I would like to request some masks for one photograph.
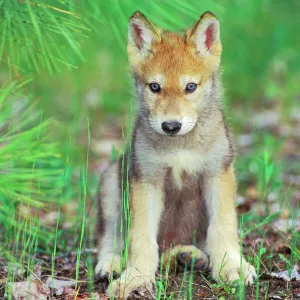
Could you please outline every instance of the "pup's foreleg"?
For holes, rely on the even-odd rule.
[[[209,228],[208,226],[206,249],[210,257],[210,264],[213,276],[217,279],[228,281],[234,281],[239,279],[241,274],[244,277],[247,284],[251,284],[256,276],[255,269],[249,264],[245,260],[241,255],[240,250],[237,227],[237,219],[235,207],[236,185],[235,177],[233,167],[231,166],[221,174],[205,179],[205,197],[209,220]]]
[[[127,297],[132,291],[141,287],[145,287],[151,290],[155,280],[155,273],[158,266],[159,260],[157,239],[157,235],[159,226],[160,218],[163,208],[163,202],[162,187],[158,185],[137,180],[133,180],[130,187],[131,224],[130,230],[129,259],[126,270],[122,273],[121,277],[110,285],[107,292],[112,296],[117,297]]]

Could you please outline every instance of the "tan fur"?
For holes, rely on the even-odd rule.
[[[229,131],[222,110],[222,91],[219,73],[220,56],[222,51],[218,21],[212,13],[206,13],[189,29],[184,33],[179,34],[166,32],[158,28],[141,14],[136,12],[129,21],[129,36],[128,53],[139,100],[138,114],[135,122],[131,144],[131,152],[125,154],[125,166],[129,165],[128,178],[126,173],[121,171],[122,161],[113,165],[104,176],[100,187],[99,212],[101,219],[98,223],[99,257],[96,272],[102,276],[115,270],[122,271],[116,265],[114,257],[119,258],[124,247],[124,236],[116,231],[122,218],[124,222],[121,186],[126,186],[127,178],[130,184],[131,225],[129,235],[130,243],[128,264],[119,279],[112,282],[107,291],[112,296],[126,297],[134,290],[144,286],[150,289],[155,279],[155,272],[159,263],[159,252],[165,251],[168,258],[188,249],[200,258],[209,258],[213,276],[217,279],[230,281],[238,279],[240,275],[244,275],[246,283],[252,283],[256,275],[254,269],[241,257],[237,232],[237,220],[234,203],[236,186],[232,162],[234,153]],[[181,127],[177,135],[169,136],[162,128],[162,122],[174,120],[180,122]],[[186,85],[191,82],[197,84],[197,89],[192,93],[186,93]],[[158,83],[162,89],[155,94],[148,86],[152,83]],[[117,247],[113,248],[115,235],[117,239]]]
[[[127,267],[121,277],[112,284],[113,295],[120,296],[129,295],[130,292],[144,285],[150,288],[155,281],[154,275],[159,262],[158,249],[156,238],[158,229],[158,225],[163,206],[163,199],[160,187],[152,184],[148,184],[133,180],[131,184],[132,195],[131,200],[132,214],[130,236],[130,255]]]
[[[207,241],[206,250],[210,255],[210,263],[213,275],[216,279],[220,279],[228,281],[234,281],[239,279],[240,275],[247,276],[246,281],[249,280],[251,281],[253,276],[255,276],[255,269],[245,261],[243,257],[241,257],[237,232],[237,220],[234,201],[236,190],[236,185],[233,167],[231,165],[228,169],[217,177],[208,179],[205,183],[207,208],[210,221],[207,233]]]

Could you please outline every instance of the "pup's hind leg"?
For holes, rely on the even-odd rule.
[[[99,195],[97,201],[98,208],[96,233],[97,237],[98,251],[98,262],[95,269],[95,273],[98,277],[107,279],[111,276],[116,277],[121,273],[121,254],[123,247],[123,239],[120,233],[120,216],[121,194],[119,188],[119,173],[118,163],[114,163],[102,176],[100,186]]]
[[[181,265],[185,267],[192,268],[195,270],[203,270],[207,269],[209,264],[207,255],[199,249],[196,247],[192,245],[177,245],[165,251],[163,255],[163,262],[165,266],[168,264],[173,264],[175,259]]]

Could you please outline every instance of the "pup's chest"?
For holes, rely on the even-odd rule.
[[[164,188],[164,211],[161,220],[158,241],[160,246],[164,246],[168,247],[171,244],[191,244],[195,242],[195,237],[198,242],[205,236],[207,228],[207,217],[205,203],[202,194],[202,180],[201,176],[189,175],[184,171],[182,175],[182,187],[179,189],[172,175],[172,170],[168,169],[165,179]]]
[[[201,155],[200,151],[192,150],[181,150],[177,151],[171,152],[166,155],[162,156],[162,161],[164,165],[172,170],[169,174],[173,176],[174,182],[177,186],[177,187],[181,188],[183,183],[183,177],[184,173],[190,175],[195,175],[195,176],[199,174],[203,171],[205,163],[205,156]]]

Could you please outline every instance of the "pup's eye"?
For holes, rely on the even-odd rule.
[[[188,83],[185,90],[186,90],[187,93],[192,93],[196,90],[197,86],[195,83]]]
[[[152,92],[155,93],[159,93],[161,89],[160,85],[157,83],[152,83],[150,84],[149,85],[149,86]]]

